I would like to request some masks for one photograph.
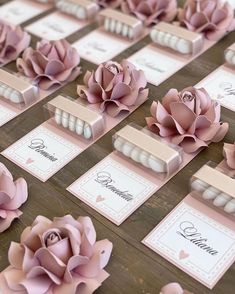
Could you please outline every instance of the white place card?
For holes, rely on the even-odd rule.
[[[56,40],[63,39],[74,33],[83,27],[87,24],[86,22],[82,22],[73,17],[67,15],[59,12],[55,12],[43,18],[42,18],[26,27],[26,30],[35,35],[41,38],[45,38],[49,40]]]
[[[2,126],[12,119],[17,116],[17,113],[12,110],[11,110],[8,108],[0,104],[0,127]]]
[[[233,72],[229,70],[227,70],[222,66],[213,72],[200,82],[197,85],[197,87],[204,87],[208,92],[212,98],[213,99],[219,101],[221,105],[233,111],[235,111],[235,71]]]
[[[0,18],[6,21],[15,25],[17,25],[21,24],[38,15],[42,13],[46,10],[41,3],[33,3],[36,1],[18,0],[13,0],[15,1],[10,1],[6,4],[1,6],[0,9]]]
[[[33,130],[22,138],[4,150],[1,154],[30,173],[44,182],[48,179],[79,154],[81,150],[78,146],[65,139],[63,136],[58,135],[46,128],[41,125]]]
[[[144,71],[147,81],[157,86],[158,85],[168,78],[182,67],[183,67],[186,61],[181,60],[176,56],[172,54],[166,54],[162,52],[156,48],[148,46],[146,46],[128,58],[129,61],[135,65],[137,69],[141,69]]]
[[[210,217],[182,201],[147,237],[142,242],[156,252],[211,289],[235,260],[235,231],[221,224]]]
[[[110,34],[98,29],[90,33],[73,44],[73,47],[75,47],[79,53],[80,56],[84,59],[96,64],[99,64],[109,60],[116,56],[129,47],[133,42],[123,38]]]
[[[111,221],[118,225],[119,225],[153,194],[157,187],[156,185],[114,160],[111,158],[107,157],[99,163],[66,189],[69,191],[81,200],[99,212]]]

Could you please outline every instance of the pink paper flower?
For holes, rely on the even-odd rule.
[[[34,84],[38,85],[42,90],[47,90],[56,85],[61,85],[73,81],[80,74],[81,70],[78,66],[80,62],[80,58],[78,53],[66,40],[50,41],[43,40],[38,42],[35,50],[31,47],[26,49],[23,54],[22,58],[17,59],[17,66],[19,71],[29,78],[33,79]]]
[[[225,159],[227,164],[231,169],[235,170],[235,143],[233,144],[224,143],[224,146],[223,151]]]
[[[107,265],[112,251],[112,243],[107,240],[96,241],[96,232],[90,217],[80,217],[76,221],[70,214],[63,217],[56,218],[52,221],[42,216],[38,216],[33,223],[31,227],[28,227],[22,232],[20,244],[12,241],[8,254],[10,266],[1,273],[0,278],[0,289],[5,293],[11,294],[16,292],[28,294],[77,294],[90,294],[94,292],[109,275],[103,268]]]
[[[31,38],[29,34],[23,31],[21,27],[19,26],[14,26],[5,22],[2,20],[0,20],[0,63],[6,63],[15,60],[20,54],[23,50],[29,46]]]
[[[185,152],[190,153],[197,151],[200,148],[206,146],[211,142],[218,142],[223,139],[228,130],[228,123],[220,123],[220,115],[221,109],[219,104],[211,99],[208,93],[203,88],[197,89],[193,87],[189,87],[179,92],[175,89],[171,89],[162,100],[162,102],[153,102],[150,110],[152,117],[147,117],[146,120],[149,128],[161,136],[169,139],[173,143],[181,146]]]
[[[78,86],[78,94],[90,103],[99,105],[99,107],[102,112],[106,111],[109,115],[114,117],[123,111],[129,112],[131,106],[141,105],[146,99],[148,95],[148,89],[145,89],[147,82],[143,71],[135,69],[134,65],[124,59],[120,64],[116,62],[110,61],[101,64],[95,71],[86,73],[84,78],[85,88],[82,86]]]
[[[226,2],[219,0],[187,0],[185,4],[183,9],[179,9],[178,18],[182,26],[186,26],[190,31],[194,31],[200,33],[204,33],[205,37],[212,40],[216,40],[220,38],[228,32],[235,29],[234,10],[230,4]]]
[[[179,285],[181,284],[175,283],[170,283],[168,284],[162,288],[160,294],[194,294],[186,290],[183,290],[181,286]]]
[[[127,14],[133,14],[139,19],[147,26],[151,25],[152,24],[156,24],[160,21],[170,22],[174,19],[177,13],[177,1],[175,0],[126,0],[122,2],[121,7],[123,12]]]
[[[116,8],[120,6],[123,0],[95,0],[96,3],[102,7],[108,8],[106,7]]]
[[[11,224],[14,219],[19,217],[22,213],[18,208],[27,200],[28,194],[27,185],[26,181],[22,178],[20,178],[14,182],[11,174],[7,168],[0,162],[0,233],[4,231],[9,228]]]

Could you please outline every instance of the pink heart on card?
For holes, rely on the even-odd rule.
[[[105,200],[105,198],[100,195],[98,195],[96,199],[97,204],[99,202],[101,202]]]
[[[26,162],[27,166],[28,165],[34,162],[35,161],[31,158],[28,158]]]
[[[182,249],[179,253],[179,258],[180,260],[185,259],[188,257],[189,257],[189,253],[188,253],[183,250]]]

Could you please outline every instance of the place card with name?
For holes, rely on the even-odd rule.
[[[42,13],[46,11],[52,7],[51,5],[47,4],[43,4],[35,1],[25,0],[15,0],[13,1],[8,1],[8,3],[0,7],[0,19],[2,19],[12,24],[17,25],[21,24]]]
[[[1,154],[13,162],[39,179],[44,182],[80,153],[80,148],[69,140],[59,134],[57,134],[53,131],[41,125],[33,130],[22,138],[4,150]]]
[[[156,226],[142,242],[154,251],[162,256],[166,259],[209,288],[212,289],[218,281],[235,260],[235,240],[234,221],[233,221],[197,200],[190,195],[188,195],[161,223]]]
[[[69,15],[67,15],[61,12],[55,12],[42,18],[26,27],[26,30],[35,35],[41,38],[45,38],[49,40],[58,40],[63,39],[74,33],[89,23],[86,21],[80,21],[77,19]]]
[[[153,194],[157,187],[155,184],[133,171],[109,157],[107,157],[86,173],[66,189],[78,198],[96,210],[118,226]]]
[[[235,70],[226,66],[223,65],[210,74],[200,82],[197,85],[197,87],[202,87],[206,89],[212,98],[213,99],[217,101],[223,106],[233,111],[235,111]]]

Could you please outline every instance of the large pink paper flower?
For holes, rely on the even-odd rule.
[[[227,164],[231,169],[235,170],[235,143],[233,144],[224,143],[224,146],[223,151],[225,159]]]
[[[193,87],[189,87],[179,92],[175,89],[171,89],[162,100],[162,102],[153,102],[150,110],[152,117],[145,118],[150,129],[158,134],[162,137],[168,138],[173,143],[181,146],[185,152],[190,153],[197,151],[200,148],[206,146],[211,142],[217,142],[223,139],[228,129],[228,124],[226,123],[220,124],[220,114],[221,110],[220,105],[218,102],[212,100],[204,88],[197,89]]]
[[[107,7],[116,8],[120,6],[123,0],[95,0],[96,3],[102,7],[106,7],[105,8]]]
[[[38,216],[33,223],[31,227],[28,227],[22,232],[20,244],[12,241],[8,254],[10,266],[1,273],[0,278],[0,289],[5,293],[13,293],[38,294],[90,294],[94,292],[109,275],[103,268],[108,264],[112,249],[112,243],[107,240],[96,241],[96,233],[90,217],[79,217],[77,221],[70,215],[56,218],[52,221],[42,216]]]
[[[168,22],[172,21],[175,17],[177,13],[177,1],[175,0],[126,0],[122,2],[121,7],[123,12],[129,14],[133,14],[139,19],[147,26],[158,23],[160,21],[164,21]]]
[[[20,178],[14,182],[11,174],[7,168],[0,162],[0,233],[6,230],[11,224],[14,219],[19,217],[23,213],[18,209],[27,199],[28,195],[27,182],[22,178]]]
[[[216,40],[222,37],[226,32],[231,31],[235,29],[234,10],[229,3],[219,0],[187,0],[185,4],[183,9],[179,9],[178,18],[182,26],[186,26],[189,30],[194,31],[200,33],[204,33],[205,37],[209,39]]]
[[[192,294],[192,293],[186,290],[183,290],[181,286],[179,285],[181,284],[175,283],[170,283],[168,284],[162,288],[160,294]]]
[[[85,87],[82,86],[78,86],[78,94],[83,98],[87,99],[88,102],[94,104],[98,104],[101,111],[106,111],[109,115],[114,117],[123,111],[129,112],[131,106],[140,105],[145,101],[148,95],[148,89],[145,89],[147,82],[143,70],[137,70],[134,65],[124,59],[120,64],[116,62],[110,61],[101,64],[95,71],[86,73],[84,79]]]
[[[22,58],[17,59],[17,66],[19,71],[29,78],[33,79],[34,84],[38,85],[41,89],[46,90],[50,89],[52,86],[59,85],[73,81],[80,73],[80,67],[78,67],[80,62],[80,58],[78,52],[65,40],[49,41],[43,40],[38,42],[35,50],[31,47],[26,49],[23,54]]]
[[[4,63],[12,61],[16,59],[20,54],[20,53],[28,47],[30,43],[31,38],[29,34],[26,32],[24,32],[20,26],[14,26],[5,22],[2,20],[0,20],[0,63]]]

